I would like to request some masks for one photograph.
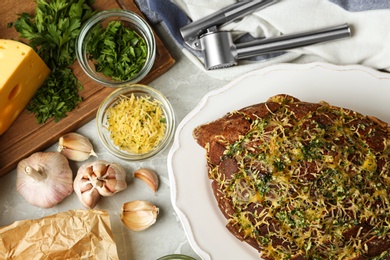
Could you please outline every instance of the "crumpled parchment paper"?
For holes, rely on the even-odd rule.
[[[118,259],[117,250],[111,229],[111,225],[108,213],[106,211],[94,210],[71,210],[34,220],[29,220],[17,221],[10,225],[4,227],[0,227],[0,259]]]

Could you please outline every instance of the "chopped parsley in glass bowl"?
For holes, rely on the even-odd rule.
[[[89,19],[82,28],[77,40],[76,47],[76,53],[79,64],[86,74],[95,81],[101,84],[113,87],[121,87],[139,82],[149,73],[154,63],[156,52],[156,47],[155,38],[152,29],[144,19],[134,12],[121,10],[110,10],[100,12]]]

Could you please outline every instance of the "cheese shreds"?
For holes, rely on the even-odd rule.
[[[121,96],[120,100],[113,106],[107,110],[107,127],[110,133],[110,137],[114,144],[122,150],[135,154],[143,154],[148,152],[155,148],[160,143],[164,137],[166,129],[166,120],[160,102],[149,97],[145,96],[136,96],[132,93],[130,97],[125,96]]]

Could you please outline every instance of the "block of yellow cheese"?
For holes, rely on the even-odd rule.
[[[0,39],[0,135],[6,131],[16,119],[26,106],[37,90],[44,82],[50,73],[50,70],[36,52],[32,48],[25,44],[11,40]]]

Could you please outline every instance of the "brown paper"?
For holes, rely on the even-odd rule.
[[[70,211],[60,213],[42,218],[41,219],[17,221],[8,226],[0,227],[0,259],[103,259],[118,259],[117,248],[112,234],[109,216],[106,211],[92,210],[68,210]]]

